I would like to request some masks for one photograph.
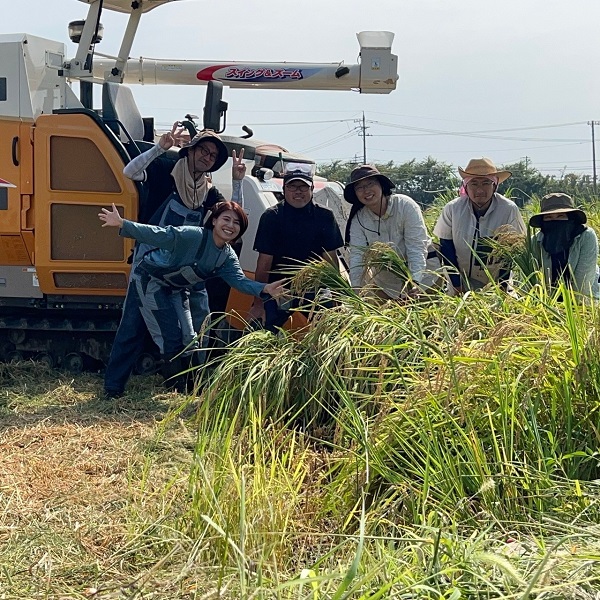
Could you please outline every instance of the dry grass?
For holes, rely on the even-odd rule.
[[[188,429],[175,419],[167,430],[161,430],[159,423],[174,403],[184,400],[173,394],[164,394],[151,378],[135,382],[130,395],[116,402],[101,399],[101,378],[93,375],[83,375],[74,380],[29,364],[0,366],[0,566],[0,598],[84,597],[53,595],[53,590],[86,590],[93,597],[128,597],[124,590],[157,560],[146,552],[147,565],[138,554],[133,562],[129,560],[128,548],[150,523],[165,516],[159,512],[186,489],[186,477],[177,475],[188,465],[192,443]],[[146,477],[149,467],[152,471],[152,486],[147,485]],[[175,480],[165,497],[165,485]]]

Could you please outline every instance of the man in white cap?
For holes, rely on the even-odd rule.
[[[281,279],[282,270],[298,267],[299,263],[320,257],[338,267],[336,250],[343,246],[343,240],[333,212],[329,209],[313,202],[313,165],[301,163],[290,163],[286,167],[283,179],[284,200],[276,205],[266,210],[261,216],[253,248],[259,253],[255,276],[255,280],[268,283]],[[273,331],[278,327],[282,327],[291,314],[290,308],[296,308],[301,300],[295,299],[291,305],[284,308],[278,305],[274,299],[264,302],[257,297],[251,311],[251,315],[264,321],[265,328]]]

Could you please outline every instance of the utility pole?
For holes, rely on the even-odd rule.
[[[359,135],[363,138],[363,164],[367,164],[367,158],[366,139],[367,135],[370,135],[365,132],[368,128],[366,125],[366,121],[364,112],[363,110],[362,116],[362,120],[356,121],[359,125],[358,127],[360,131]]]
[[[600,121],[595,121],[593,120],[586,123],[591,126],[592,149],[593,169],[593,188],[594,196],[597,196],[597,179],[596,164],[595,141],[595,128],[594,130],[595,125],[600,125]]]
[[[366,128],[365,115],[363,110],[362,121],[363,143],[363,164],[367,164],[366,142]]]

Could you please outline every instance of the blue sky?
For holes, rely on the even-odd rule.
[[[236,135],[244,123],[250,126],[258,139],[271,140],[321,161],[362,159],[362,143],[358,126],[364,110],[367,123],[367,159],[373,162],[402,161],[429,156],[459,166],[476,156],[489,155],[498,165],[525,159],[545,173],[558,175],[563,169],[592,174],[591,120],[600,118],[600,45],[598,38],[600,3],[595,0],[386,0],[309,0],[273,3],[269,8],[257,0],[180,0],[143,15],[131,56],[209,60],[246,60],[356,63],[358,50],[357,31],[387,29],[396,33],[392,51],[398,56],[400,78],[397,89],[389,95],[367,95],[349,92],[246,90],[224,89],[229,106],[227,133]],[[11,11],[3,13],[0,33],[25,32],[66,42],[71,55],[76,51],[67,36],[67,22],[84,17],[88,6],[77,0],[1,0]],[[205,88],[132,86],[143,115],[154,116],[158,124],[166,126],[189,112],[201,114]],[[97,50],[111,55],[117,52],[125,25],[124,15],[104,13],[105,38]]]

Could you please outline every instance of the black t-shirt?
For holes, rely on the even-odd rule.
[[[297,209],[284,202],[282,202],[268,209],[261,216],[254,243],[254,250],[260,253],[273,256],[272,271],[284,269],[290,266],[297,267],[299,261],[306,261],[312,258],[321,257],[324,252],[331,252],[343,246],[343,240],[332,210],[310,202],[307,206]],[[280,279],[281,275],[272,272],[269,276],[270,282]]]

